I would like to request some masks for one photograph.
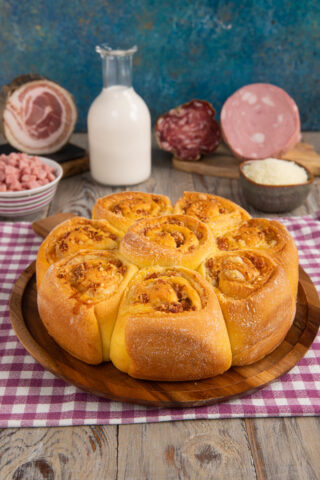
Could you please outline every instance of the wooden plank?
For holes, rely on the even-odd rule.
[[[253,465],[243,420],[228,420],[207,421],[197,420],[156,424],[124,425],[119,426],[118,471],[118,480],[137,480],[146,479],[167,480],[188,479],[207,480],[225,479],[250,480],[257,479]]]
[[[82,157],[77,159],[71,160],[61,163],[61,166],[63,170],[63,178],[65,178],[85,172],[89,170],[89,157],[90,156],[86,155]]]
[[[99,479],[106,478],[111,480],[117,478],[117,426],[111,426],[107,427],[91,426],[81,427],[40,428],[6,429],[1,430],[0,441],[0,479],[29,480],[38,480],[69,479],[73,478],[78,480]]]
[[[174,167],[179,170],[191,173],[196,173],[200,175],[204,175],[229,178],[239,178],[239,165],[241,161],[234,156],[226,145],[221,144],[215,152],[202,158],[200,161],[186,161],[173,157],[172,162]],[[320,156],[314,149],[312,145],[304,142],[300,142],[291,150],[281,157],[282,158],[295,161],[309,169],[313,174],[319,176],[320,174]]]
[[[272,480],[277,479],[282,480],[316,480],[320,478],[320,458],[319,454],[320,434],[320,421],[319,417],[299,417],[295,418],[278,418],[256,419],[246,419],[245,422],[258,480]]]

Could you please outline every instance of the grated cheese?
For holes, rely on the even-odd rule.
[[[268,158],[263,160],[255,160],[249,163],[245,164],[242,168],[243,173],[250,179],[257,183],[267,185],[291,185],[303,183],[308,180],[308,176],[306,170],[302,167],[293,162],[272,158]]]

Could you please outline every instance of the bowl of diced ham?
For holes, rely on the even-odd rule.
[[[60,165],[56,162],[45,157],[31,156],[25,153],[14,153],[8,155],[0,154],[0,216],[11,217],[26,215],[33,213],[45,207],[54,198],[58,183],[62,176],[63,171]]]

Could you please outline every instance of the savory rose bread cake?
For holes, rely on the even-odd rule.
[[[221,374],[232,366],[250,365],[269,354],[282,342],[292,324],[295,314],[298,279],[298,253],[292,237],[281,223],[264,219],[252,219],[246,211],[229,200],[213,195],[187,191],[172,208],[170,200],[166,196],[137,192],[121,192],[98,200],[93,210],[93,220],[76,217],[56,227],[48,236],[40,247],[36,263],[39,313],[48,332],[63,349],[84,362],[95,364],[110,360],[119,369],[136,378],[169,381],[196,380]]]

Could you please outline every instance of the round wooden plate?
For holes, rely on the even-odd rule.
[[[201,406],[215,403],[251,392],[269,383],[291,369],[305,354],[316,336],[320,322],[320,304],[318,295],[312,282],[304,270],[300,267],[299,287],[296,318],[285,339],[277,349],[260,361],[245,367],[235,367],[216,377],[199,381],[179,382],[156,382],[137,380],[132,378],[116,369],[110,362],[95,366],[88,365],[74,358],[57,345],[47,333],[38,314],[36,299],[35,264],[33,263],[21,274],[14,287],[10,301],[10,316],[12,325],[19,339],[29,353],[48,370],[57,376],[85,391],[113,400],[165,407]]]

